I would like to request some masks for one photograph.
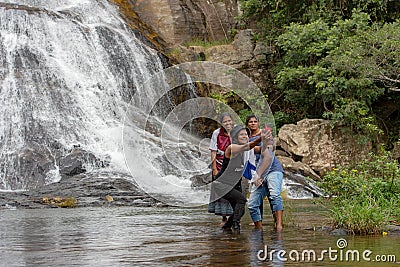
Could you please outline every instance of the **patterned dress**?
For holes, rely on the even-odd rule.
[[[217,152],[216,158],[216,162],[217,170],[220,171],[222,166],[222,164],[224,157],[224,153],[226,149],[231,143],[229,135],[224,131],[222,127],[216,130],[215,130],[212,136],[210,144],[210,150]],[[225,198],[221,198],[217,200],[210,203],[208,207],[208,212],[213,213],[217,215],[224,216],[229,216],[233,214],[233,210],[231,204]],[[213,179],[214,181],[214,176]]]

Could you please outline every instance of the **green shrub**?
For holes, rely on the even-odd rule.
[[[201,46],[207,48],[220,45],[226,45],[231,43],[233,41],[225,39],[221,40],[207,41],[200,38],[195,38],[191,40],[186,42],[185,42],[184,46],[188,47],[193,46]]]
[[[391,221],[399,221],[400,215],[399,200],[400,202],[400,171],[397,161],[391,158],[389,152],[382,152],[378,155],[374,154],[370,154],[370,158],[365,160],[358,165],[343,167],[339,167],[334,169],[326,175],[320,185],[330,197],[331,210],[331,217],[336,227],[345,228],[356,234],[368,234],[381,232]]]

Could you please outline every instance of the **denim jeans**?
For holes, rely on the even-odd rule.
[[[263,200],[267,195],[271,208],[272,212],[283,210],[283,205],[281,195],[282,184],[283,176],[283,172],[272,172],[267,175],[267,177],[263,177],[264,181],[262,185],[257,188],[253,183],[252,185],[248,205],[249,212],[253,222],[256,222],[262,220],[260,208],[262,204]]]

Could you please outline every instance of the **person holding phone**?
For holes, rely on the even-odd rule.
[[[254,114],[251,114],[246,117],[246,121],[245,122],[246,126],[250,131],[249,137],[249,141],[253,141],[254,140],[261,135],[261,130],[259,126],[259,121],[258,117]],[[260,156],[260,155],[258,152],[256,155],[256,164],[258,163]],[[261,141],[260,143],[256,145],[259,146],[261,146]]]
[[[283,228],[282,218],[283,212],[283,203],[281,195],[283,176],[283,169],[281,164],[274,154],[273,149],[273,143],[271,146],[271,131],[268,129],[263,129],[261,132],[262,141],[261,154],[259,162],[257,166],[256,174],[256,178],[252,184],[250,194],[248,205],[249,212],[255,227],[259,229],[262,228],[262,208],[263,199],[267,196],[269,201],[271,210],[274,218],[276,231],[281,231]]]
[[[222,229],[227,230],[232,228],[235,232],[240,232],[240,221],[245,211],[245,205],[247,201],[246,197],[243,195],[241,187],[241,180],[244,167],[244,153],[252,149],[261,141],[261,137],[259,137],[255,140],[249,143],[248,133],[248,129],[243,126],[235,126],[231,131],[231,136],[232,142],[225,151],[223,162],[221,169],[215,177],[211,187],[211,199],[215,200],[223,198],[229,201],[233,209],[233,215],[229,216],[227,222],[223,225]]]

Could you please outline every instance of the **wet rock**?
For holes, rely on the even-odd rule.
[[[400,234],[400,225],[389,225],[387,230],[389,231],[387,232],[393,233]]]
[[[304,176],[309,177],[314,180],[316,181],[320,181],[321,177],[317,174],[307,165],[299,161],[295,162],[292,158],[283,156],[277,156],[278,160],[283,164],[284,169],[290,171],[294,173],[299,173]]]
[[[34,7],[26,5],[15,4],[9,3],[0,3],[0,7],[7,9],[6,10],[10,9],[23,10],[25,11],[29,14],[46,13],[49,16],[51,16],[62,19],[62,18],[58,13],[42,8]]]
[[[333,229],[329,226],[312,226],[314,227],[310,227],[303,229],[306,230],[320,232],[331,232],[332,230]]]
[[[78,147],[73,149],[70,153],[64,156],[59,159],[59,169],[60,173],[63,178],[72,176],[86,172],[88,167],[92,168],[99,167],[104,167],[108,165],[109,162],[98,159],[93,153],[83,150]]]
[[[212,182],[212,177],[211,172],[207,172],[209,173],[195,175],[190,178],[191,182],[192,182],[191,187],[194,188],[198,188],[203,187]]]
[[[324,197],[324,192],[316,185],[315,181],[309,178],[305,177],[303,173],[298,170],[290,168],[286,168],[284,165],[284,186],[287,192],[288,198],[301,199],[319,197]]]
[[[8,181],[4,189],[16,190],[14,189],[25,189],[44,185],[47,181],[47,173],[51,170],[55,170],[55,160],[50,150],[44,145],[34,142],[27,142],[22,148],[10,154],[6,155],[6,158],[3,158],[0,166],[5,172],[5,177],[4,181]]]
[[[21,208],[46,208],[68,206],[66,200],[76,201],[73,206],[79,207],[118,206],[153,206],[160,203],[142,191],[137,186],[131,179],[129,175],[122,173],[112,172],[93,172],[76,175],[42,187],[23,192],[0,192],[0,209],[5,209],[10,207]],[[113,201],[109,201],[105,196],[112,196]]]
[[[349,234],[349,231],[348,230],[343,228],[338,228],[340,229],[335,229],[330,232],[331,235],[338,236],[344,236]]]

